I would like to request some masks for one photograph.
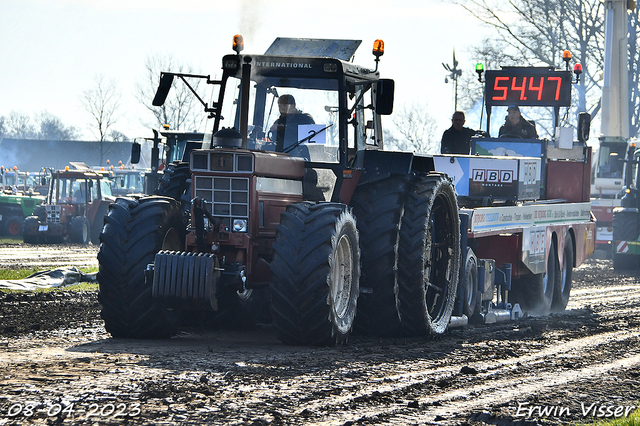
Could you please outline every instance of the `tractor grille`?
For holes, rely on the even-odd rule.
[[[46,212],[46,222],[49,223],[60,223],[61,219],[61,206],[59,205],[47,205],[45,206]]]
[[[243,219],[248,221],[249,209],[249,179],[237,177],[223,177],[195,176],[195,196],[200,198],[205,201],[206,208],[214,216],[220,219],[221,223],[226,225],[227,229],[232,229],[232,224],[234,219]]]

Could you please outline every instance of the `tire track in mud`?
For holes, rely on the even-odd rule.
[[[480,424],[510,425],[519,402],[561,404],[577,394],[586,402],[610,395],[623,401],[631,394],[636,400],[640,387],[625,394],[620,390],[640,376],[640,286],[633,277],[613,273],[609,263],[597,261],[575,270],[575,284],[567,313],[457,330],[436,339],[383,339],[355,336],[345,348],[311,348],[283,346],[276,341],[273,328],[265,327],[252,332],[188,332],[167,341],[108,339],[99,318],[87,320],[84,327],[75,326],[0,338],[0,349],[10,356],[0,363],[0,396],[0,409],[9,402],[46,397],[54,400],[140,402],[144,411],[135,424],[266,424],[291,425],[324,424],[332,425],[409,424],[469,425],[478,415]],[[118,420],[100,419],[100,424],[122,424]],[[47,418],[33,419],[32,424],[47,424]],[[563,420],[545,419],[544,423],[567,423]]]
[[[603,363],[597,363],[578,369],[566,369],[559,373],[557,364],[576,357],[597,359],[604,346],[626,342],[630,345],[637,345],[640,333],[622,330],[572,340],[561,346],[547,347],[531,354],[505,360],[470,363],[477,373],[472,375],[461,374],[461,369],[470,367],[469,362],[451,363],[444,367],[437,367],[438,362],[414,362],[409,365],[399,364],[390,365],[376,375],[367,377],[365,381],[353,381],[349,382],[330,380],[322,376],[300,376],[297,381],[301,384],[275,390],[259,389],[260,397],[277,398],[296,402],[287,410],[280,406],[280,411],[294,417],[303,413],[317,413],[316,420],[333,424],[383,417],[388,421],[395,416],[403,414],[412,416],[412,420],[425,421],[440,417],[444,419],[462,411],[473,411],[492,405],[502,404],[511,399],[544,391],[548,387],[558,386],[588,378],[595,378],[609,371],[640,365],[640,355],[634,355]],[[433,387],[440,388],[442,381],[460,382],[465,387],[457,387],[452,383],[453,390],[434,392]],[[300,401],[299,395],[307,395],[315,390],[316,398],[309,402]],[[344,407],[359,406],[358,415],[348,414]],[[550,359],[555,363],[544,367],[553,371],[541,372],[539,366]],[[246,402],[258,401],[247,388]],[[407,407],[407,401],[411,401],[415,408],[422,406],[421,413]],[[227,395],[223,392],[223,397],[231,397],[236,390],[230,389]],[[358,369],[351,368],[350,372],[352,376],[358,373]],[[402,399],[402,403],[388,402]],[[406,418],[396,420],[403,422]]]
[[[340,410],[331,409],[358,399],[363,400],[368,395],[373,403],[364,410],[366,419],[382,417],[392,423],[394,418],[404,415],[398,422],[407,420],[408,414],[413,421],[432,421],[439,417],[444,425],[446,419],[465,411],[473,412],[494,405],[499,405],[517,398],[543,392],[547,389],[577,382],[589,378],[597,378],[612,371],[640,366],[640,356],[637,352],[608,362],[598,362],[599,352],[608,345],[625,342],[630,346],[638,346],[640,333],[624,330],[569,341],[557,349],[547,347],[533,354],[507,360],[473,363],[473,373],[461,373],[462,368],[469,368],[468,364],[462,363],[442,368],[430,368],[420,371],[410,371],[397,375],[387,375],[380,378],[392,383],[381,385],[369,385],[350,396],[333,398],[325,403],[301,405],[301,411],[345,413]],[[445,380],[458,381],[465,386],[457,388],[424,396],[430,385]],[[407,407],[407,403],[381,406],[375,403],[381,394],[396,398],[400,395],[406,400],[412,401],[414,408],[422,407],[420,413]],[[591,359],[594,363],[582,368],[559,371],[558,364],[578,357]],[[328,415],[330,422],[341,422],[363,420],[360,412],[358,417],[342,414]],[[552,358],[553,365],[541,365],[553,371],[540,371],[540,365]]]

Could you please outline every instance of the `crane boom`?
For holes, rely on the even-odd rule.
[[[602,109],[601,132],[604,137],[614,137],[629,138],[629,106],[628,71],[627,0],[607,0],[605,15],[605,53],[604,76],[602,95]]]

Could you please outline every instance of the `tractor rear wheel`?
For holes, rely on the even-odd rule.
[[[98,253],[99,269],[97,276],[99,284],[99,300],[102,305],[101,315],[105,323],[105,328],[114,337],[153,338],[165,338],[172,336],[178,322],[178,312],[164,308],[152,298],[152,285],[145,280],[145,272],[147,265],[154,263],[155,255],[161,250],[182,251],[186,231],[183,225],[181,206],[175,200],[164,197],[151,196],[136,200],[129,198],[118,198],[109,208],[101,238],[102,242]]]
[[[24,217],[18,216],[10,216],[5,222],[4,229],[6,234],[10,236],[15,237],[21,235],[23,231],[23,227]]]
[[[448,326],[455,302],[460,264],[460,224],[456,194],[452,183],[444,174],[432,172],[427,175],[414,175],[407,195],[400,234],[398,263],[399,307],[402,328],[405,334],[410,336],[443,334]]]
[[[358,302],[358,313],[355,324],[356,330],[381,336],[391,336],[399,334],[400,326],[400,318],[398,310],[398,252],[399,236],[403,212],[403,205],[407,182],[406,177],[392,177],[385,180],[359,186],[352,198],[351,203],[356,218],[360,237],[362,266],[361,286],[371,290],[361,295]]]
[[[277,228],[273,259],[270,265],[272,276],[272,294],[271,311],[279,339],[286,344],[326,346],[345,343],[351,331],[356,313],[357,301],[359,293],[360,263],[360,254],[358,232],[355,218],[345,205],[337,203],[316,203],[302,202],[287,206],[286,211],[281,214],[281,222]]]
[[[621,241],[636,241],[639,235],[638,224],[638,212],[623,211],[614,213],[613,224],[613,243],[616,244]],[[617,248],[613,246],[613,264],[614,270],[618,270],[637,269],[640,265],[639,260],[639,256],[631,254],[622,254],[617,252]]]

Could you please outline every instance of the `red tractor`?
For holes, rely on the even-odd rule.
[[[109,204],[116,200],[112,196],[109,181],[104,174],[83,167],[73,170],[68,167],[64,170],[52,171],[48,193],[45,202],[34,210],[33,215],[25,218],[23,237],[25,243],[57,243],[68,242],[84,244],[91,242],[98,245],[104,217],[107,213]]]
[[[206,79],[218,97],[212,104],[202,103],[215,124],[199,149],[191,150],[188,162],[173,162],[166,167],[155,196],[122,198],[111,204],[100,239],[99,264],[100,302],[107,331],[114,337],[156,338],[170,336],[186,320],[208,326],[246,327],[262,318],[267,305],[280,340],[289,344],[328,345],[345,342],[356,322],[361,330],[381,335],[417,335],[442,334],[446,329],[454,306],[460,260],[460,234],[458,210],[454,188],[447,176],[434,170],[433,159],[406,152],[383,152],[381,117],[392,113],[394,80],[381,79],[376,65],[384,47],[380,39],[374,43],[376,70],[352,64],[351,57],[361,42],[352,40],[278,39],[264,55],[242,55],[240,43],[235,43],[236,53],[222,58],[222,80],[189,74],[163,73],[153,105],[162,105],[175,80]],[[284,104],[291,105],[292,97],[310,118],[279,120]]]

